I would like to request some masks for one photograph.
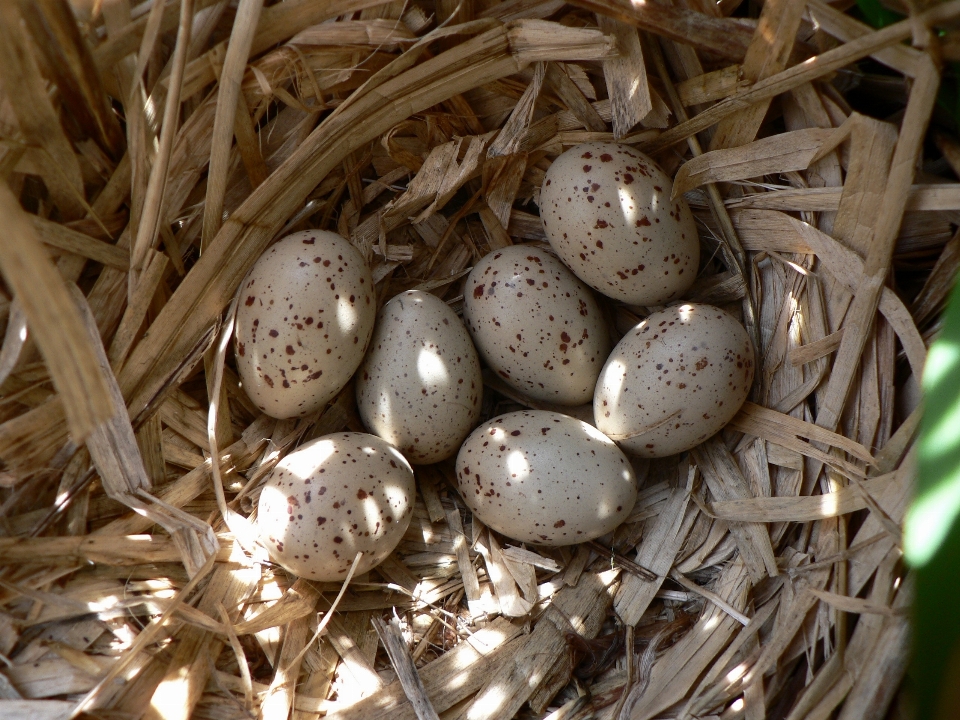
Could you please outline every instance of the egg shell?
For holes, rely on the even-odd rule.
[[[499,416],[479,426],[464,442],[456,461],[458,487],[464,501],[478,519],[493,529],[517,541],[556,546],[585,542],[612,531],[630,514],[637,496],[636,479],[629,461],[616,444],[591,425],[566,415],[547,411],[520,411]]]
[[[597,427],[630,453],[643,457],[662,457],[688,450],[722,429],[738,411],[749,394],[754,375],[754,351],[746,330],[736,319],[719,308],[702,304],[684,304],[653,313],[624,336],[607,359],[597,385],[594,400],[594,414]]]
[[[273,245],[259,258],[243,282],[236,319],[235,352],[240,378],[249,397],[262,411],[276,418],[300,417],[320,409],[342,390],[361,363],[373,330],[376,313],[372,276],[359,251],[340,235],[322,230],[310,230],[291,234]]]
[[[482,359],[509,384],[534,399],[565,405],[575,405],[589,402],[601,367],[610,347],[609,337],[601,311],[590,289],[579,280],[553,254],[529,245],[516,245],[487,254],[475,265],[464,285],[464,319]]]
[[[595,142],[578,145],[560,155],[547,170],[540,194],[540,214],[548,240],[559,256],[579,278],[604,295],[632,305],[661,305],[682,295],[692,285],[698,272],[699,244],[697,229],[692,213],[683,197],[671,201],[672,181],[649,157],[627,145]]]
[[[482,381],[479,357],[466,329],[456,313],[444,302],[430,293],[412,290],[392,298],[379,312],[370,348],[357,375],[356,394],[359,412],[366,428],[402,451],[411,463],[422,464],[438,462],[454,455],[464,439],[479,419],[481,409]]]
[[[363,573],[375,567],[395,549],[409,525],[415,500],[415,482],[412,468],[398,451],[380,438],[364,433],[345,432],[324,436],[306,444],[280,461],[266,480],[259,499],[257,520],[261,542],[273,560],[297,576],[311,580],[333,582],[344,579],[358,552],[364,553],[355,573]]]

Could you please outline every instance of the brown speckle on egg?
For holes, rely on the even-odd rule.
[[[319,265],[330,266],[333,257],[344,261],[338,279],[342,292],[359,294],[362,286],[373,278],[358,252],[347,240],[331,232],[311,230],[291,234],[273,245],[251,269],[246,286],[258,285],[258,295],[252,295],[238,308],[235,343],[238,369],[243,387],[258,407],[278,418],[305,416],[319,409],[339,393],[353,374],[362,359],[373,329],[375,311],[372,306],[352,306],[349,313],[337,312],[340,295],[321,283]],[[309,333],[318,308],[334,308],[334,318],[326,323],[317,322],[316,328],[326,328],[324,333]],[[256,331],[262,324],[269,328],[265,335]],[[299,355],[296,366],[285,358]]]
[[[334,433],[314,440],[284,458],[266,479],[259,499],[257,521],[261,536],[269,539],[267,547],[272,559],[297,576],[316,581],[334,582],[343,580],[349,567],[340,561],[340,557],[354,558],[358,552],[364,553],[357,570],[362,573],[374,567],[393,551],[405,532],[412,512],[411,500],[415,492],[413,470],[395,449],[378,437],[362,433]],[[344,488],[343,494],[327,495],[327,485],[319,486],[314,496],[315,483],[321,476]],[[380,520],[386,511],[403,519],[386,528]],[[378,478],[375,492],[358,485],[374,477]],[[331,548],[330,554],[311,552],[317,548]],[[349,456],[353,462],[345,465],[339,460]]]
[[[654,313],[627,333],[609,356],[598,381],[594,397],[594,416],[598,428],[612,437],[627,451],[645,457],[660,457],[685,451],[717,432],[736,414],[749,393],[753,378],[753,349],[745,329],[735,318],[709,305],[683,304]],[[660,329],[652,335],[656,342],[644,340],[651,327]],[[663,383],[650,383],[651,373],[660,373],[655,378]],[[736,376],[744,378],[742,384],[731,381]],[[692,356],[698,358],[692,365],[685,359]]]
[[[586,143],[561,154],[548,169],[540,195],[540,213],[547,238],[562,260],[587,284],[613,298],[634,305],[659,305],[680,296],[694,282],[699,262],[699,242],[692,214],[683,199],[673,202],[669,198],[672,187],[670,180],[651,160],[630,146],[607,143]],[[606,231],[594,250],[585,253],[581,240],[600,230]],[[665,249],[676,253],[669,262],[670,268],[657,267]],[[599,165],[583,165],[582,158],[589,156],[601,159]],[[633,270],[643,265],[657,272],[642,274]],[[643,236],[640,229],[655,227],[656,231]],[[673,222],[661,226],[661,218],[670,217]]]
[[[449,307],[435,296],[421,291],[407,291],[391,299],[381,310],[370,351],[364,361],[356,383],[357,406],[366,427],[404,452],[410,462],[420,464],[437,462],[453,455],[479,418],[482,382],[479,358],[463,323]],[[432,442],[421,442],[421,438],[430,438]]]
[[[609,337],[599,308],[590,290],[553,256],[541,253],[531,254],[528,246],[516,245],[484,257],[474,268],[464,285],[464,319],[480,354],[490,368],[511,385],[533,398],[565,405],[574,405],[589,401],[599,367],[609,348]],[[531,326],[531,318],[545,316],[553,323],[559,323],[567,335],[565,347],[556,341],[556,330]],[[505,296],[492,292],[498,283],[505,288],[525,287],[525,291],[509,293]],[[584,342],[571,343],[571,332],[584,338]],[[561,365],[566,365],[562,373],[557,371]],[[540,279],[549,276],[550,283]]]
[[[566,545],[591,539],[611,531],[626,518],[636,499],[636,481],[628,461],[612,441],[590,425],[569,416],[543,411],[520,411],[496,417],[476,429],[465,441],[457,457],[456,474],[462,497],[476,517],[495,530],[518,541],[550,545]],[[491,446],[487,437],[495,438],[499,441]],[[482,472],[486,486],[478,480]],[[469,474],[476,472],[476,482]],[[591,478],[603,478],[594,483]]]

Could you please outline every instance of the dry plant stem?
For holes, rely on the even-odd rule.
[[[162,280],[169,263],[167,256],[148,249],[139,282],[128,304],[109,350],[109,358],[112,368],[120,369],[135,340],[137,334],[145,319],[152,300]]]
[[[849,42],[851,39],[867,35],[875,30],[840,11],[823,0],[807,0],[808,10],[823,31],[845,42]],[[903,45],[895,45],[872,54],[872,57],[879,62],[909,77],[916,75],[916,61],[922,53],[916,49]]]
[[[955,20],[960,13],[960,0],[952,0],[938,5],[911,18],[897,23],[823,53],[755,84],[751,88],[722,101],[691,119],[665,131],[655,140],[643,147],[645,151],[656,153],[690,136],[708,128],[734,112],[744,109],[757,102],[768,99],[825,75],[883,49],[903,41],[911,36],[915,21],[930,26],[946,24]]]
[[[464,590],[471,615],[475,617],[482,615],[483,611],[481,605],[481,592],[478,578],[469,553],[468,542],[465,536],[459,509],[455,506],[444,512],[447,524],[454,536],[454,548],[463,581]]]
[[[604,61],[604,78],[606,82],[611,103],[613,136],[615,140],[619,140],[624,136],[653,109],[640,40],[637,29],[631,25],[619,21],[604,15],[597,15],[598,26],[605,32],[616,37],[621,56]]]
[[[439,720],[439,716],[431,703],[403,638],[395,610],[392,616],[386,623],[376,617],[370,618],[386,651],[406,696],[410,702],[419,720]]]
[[[625,643],[626,652],[625,656],[626,664],[626,676],[623,688],[615,706],[609,715],[616,720],[627,720],[629,713],[623,713],[627,699],[632,689],[634,681],[634,668],[635,654],[634,650],[635,634],[635,628],[631,625],[627,625],[625,629]]]
[[[82,320],[71,299],[68,291],[37,237],[29,218],[5,183],[0,183],[0,219],[4,228],[5,238],[0,244],[0,267],[8,287],[12,289],[27,318],[31,333],[44,356],[52,379],[62,401],[70,433],[76,443],[82,442],[93,429],[113,414],[107,386],[100,373],[96,356],[87,339]]]
[[[86,439],[87,450],[100,478],[103,489],[110,498],[133,509],[152,522],[160,524],[170,534],[181,553],[184,564],[189,575],[195,574],[211,554],[215,555],[219,546],[210,526],[178,508],[167,505],[148,494],[151,486],[121,394],[112,373],[91,312],[85,298],[76,286],[72,285],[70,289],[71,298],[81,317],[81,325],[86,332],[89,345],[94,352],[101,377],[106,388],[105,397],[113,407],[110,417],[96,426]]]
[[[843,707],[837,720],[853,720],[859,717],[874,717],[886,711],[906,672],[910,631],[908,619],[902,615],[909,602],[912,588],[911,578],[907,577],[906,581],[899,590],[893,604],[894,616],[883,618],[875,632],[875,638],[869,651],[858,653],[857,663],[859,667],[848,667],[847,677],[855,677]],[[858,633],[866,626],[864,622],[858,628]]]
[[[806,3],[796,0],[771,0],[764,3],[755,32],[746,53],[742,66],[743,79],[751,84],[783,70],[790,56]],[[769,100],[758,103],[720,122],[711,140],[710,149],[736,147],[754,141],[769,107]]]
[[[146,31],[147,25],[151,20],[151,14],[142,15],[135,20],[130,20],[130,11],[128,6],[126,16],[127,22],[116,30],[109,33],[108,39],[95,48],[93,52],[94,59],[102,75],[108,75],[110,70],[124,58],[136,52]],[[156,11],[160,13],[158,30],[165,33],[178,28],[178,3],[165,3]],[[197,0],[195,6],[198,11],[218,2],[218,0]],[[103,3],[105,16],[117,3]]]
[[[214,567],[216,556],[212,554],[199,570],[176,596],[163,613],[138,634],[133,644],[88,693],[80,701],[70,714],[69,720],[75,720],[95,706],[98,698],[134,661],[151,644],[158,638],[164,626]]]
[[[14,369],[20,356],[21,351],[25,344],[28,336],[27,318],[18,300],[14,298],[9,305],[6,328],[2,345],[0,349],[0,387],[4,383]]]
[[[252,678],[246,657],[228,612],[222,603],[218,602],[217,607],[222,623],[226,631],[231,648],[234,652],[241,675],[244,689],[244,707],[249,711],[253,706],[253,691]]]
[[[338,0],[319,3],[314,0],[289,0],[263,9],[250,50],[250,56],[259,55],[270,48],[289,39],[296,33],[306,27],[343,15],[386,4],[390,0]],[[203,55],[191,61],[185,70],[184,96],[188,97],[201,90],[215,80],[225,54],[226,41],[213,47]]]
[[[327,627],[348,588],[363,555],[358,552],[355,557],[338,593],[329,610],[325,613],[312,637],[308,641],[302,642],[309,625],[305,616],[290,621],[287,626],[287,637],[285,637],[277,669],[266,697],[262,699],[259,716],[260,720],[286,720],[293,702],[294,688],[303,658],[311,646],[326,633]],[[296,584],[306,597],[308,605],[312,611],[321,595],[305,581],[301,579]]]
[[[546,79],[553,90],[567,107],[587,129],[596,132],[607,132],[606,124],[577,85],[568,75],[559,63],[550,63],[547,69]]]
[[[22,139],[31,149],[41,169],[43,179],[58,206],[68,219],[80,218],[84,211],[83,181],[80,167],[71,145],[63,130],[46,90],[46,85],[26,37],[20,30],[20,16],[16,2],[0,2],[0,77],[5,97],[16,119]]]
[[[144,718],[148,720],[187,720],[200,700],[212,670],[209,657],[217,657],[223,648],[224,639],[204,627],[187,624],[178,629],[171,655],[158,657],[162,679],[152,692]],[[219,601],[229,608],[238,607],[255,589],[260,578],[260,570],[251,565],[239,544],[232,543],[230,563],[216,568],[196,606],[196,610],[209,617],[216,613],[216,605]]]
[[[234,133],[237,139],[237,144],[251,187],[255,189],[266,180],[269,175],[269,170],[260,151],[259,138],[253,124],[249,109],[241,92],[237,99],[237,106],[234,127]]]
[[[601,556],[610,556],[611,562],[615,562],[621,565],[628,571],[637,575],[646,580],[653,582],[659,578],[656,574],[595,541],[587,541],[586,545],[592,548],[601,554]]]
[[[606,613],[620,570],[584,574],[576,586],[561,588],[530,634],[510,657],[486,680],[485,685],[458,716],[476,720],[491,720],[513,716],[536,691],[538,685],[549,679],[548,669],[552,667],[558,654],[567,648],[566,634],[571,630],[589,638],[596,637]]]
[[[90,259],[116,269],[127,270],[129,266],[129,252],[103,241],[93,239],[89,235],[73,230],[69,227],[35,216],[30,216],[35,229],[45,244],[77,256]]]
[[[150,10],[137,55],[135,64],[129,78],[123,77],[124,82],[128,81],[126,109],[127,121],[128,154],[132,155],[131,200],[131,230],[135,238],[144,207],[145,197],[150,176],[148,162],[152,142],[155,138],[156,127],[148,126],[147,109],[149,99],[143,75],[153,54],[159,37],[162,8],[155,3]],[[129,17],[129,9],[121,5],[113,11],[119,10],[123,22]],[[129,283],[132,287],[134,276],[131,275]],[[126,68],[121,67],[121,76]],[[113,13],[107,13],[107,20]]]
[[[181,0],[180,19],[164,111],[158,150],[151,169],[137,232],[131,251],[131,268],[135,271],[139,270],[147,249],[153,249],[158,241],[164,194],[171,152],[178,127],[178,120],[180,108],[180,93],[190,40],[194,0]]]
[[[811,712],[826,693],[839,682],[843,682],[845,673],[842,667],[843,659],[841,652],[834,652],[819,669],[812,682],[804,688],[803,694],[791,710],[786,720],[804,720],[811,717]]]
[[[691,466],[684,486],[671,490],[663,509],[639,545],[636,560],[642,566],[648,568],[657,575],[657,579],[651,582],[629,574],[624,577],[619,591],[614,601],[615,610],[624,623],[635,625],[654,599],[675,560],[676,555],[684,538],[684,520],[695,475],[695,468]]]
[[[844,405],[849,394],[861,354],[872,329],[881,293],[885,285],[891,262],[893,250],[907,200],[906,196],[913,179],[915,161],[920,151],[939,85],[939,72],[928,57],[919,64],[918,74],[909,99],[891,164],[890,172],[879,211],[874,233],[864,265],[863,275],[844,321],[844,332],[817,418],[817,425],[832,430],[836,428]]]
[[[296,681],[300,673],[303,655],[306,648],[305,640],[309,629],[309,618],[305,616],[286,623],[280,654],[276,664],[277,668],[266,697],[261,702],[258,715],[259,720],[286,720],[292,707]],[[297,583],[304,586],[314,607],[320,594],[301,579]]]
[[[711,213],[721,229],[723,240],[721,247],[727,265],[741,280],[745,287],[749,286],[746,271],[746,255],[735,228],[716,185],[709,182],[706,186]],[[666,64],[659,42],[656,38],[648,38],[647,47],[661,81],[665,87],[670,105],[679,122],[685,122],[688,118],[686,109],[680,99]],[[748,291],[743,298],[743,308],[745,324],[755,349],[760,349],[756,307],[752,296]],[[688,145],[694,158],[704,154],[699,140],[694,134],[687,138]],[[759,352],[757,358],[759,364],[760,357]]]
[[[691,450],[691,455],[695,460],[703,477],[713,496],[718,499],[748,498],[754,496],[733,456],[717,435]],[[758,582],[767,576],[774,577],[779,573],[768,529],[764,524],[757,522],[731,524],[730,531],[735,539],[742,560],[749,570],[754,581]]]
[[[749,624],[750,618],[737,610],[717,595],[694,582],[675,569],[670,572],[670,577],[682,586],[715,604],[726,613],[745,626]]]
[[[666,708],[682,700],[707,669],[725,649],[732,654],[738,644],[749,638],[761,624],[754,620],[745,628],[721,610],[711,606],[701,616],[692,629],[661,656],[651,669],[648,688],[633,709],[632,720],[649,720],[660,715]],[[718,579],[717,593],[726,598],[733,606],[744,608],[750,583],[748,574],[742,563],[736,560],[726,566]],[[715,663],[722,667],[730,661],[722,657]]]
[[[783,173],[806,169],[826,152],[830,151],[850,134],[847,126],[836,129],[806,128],[776,135],[731,148],[713,150],[687,161],[678,171],[674,181],[672,194],[674,198],[704,183],[728,182],[777,173]]]
[[[201,240],[201,249],[210,242],[220,228],[236,115],[241,94],[241,84],[248,60],[251,46],[264,0],[242,0],[239,4],[219,81],[217,100],[217,109],[213,128]]]
[[[507,652],[515,652],[522,641],[520,625],[501,617],[495,620],[486,627],[474,632],[470,639],[457,645],[445,654],[420,669],[419,674],[437,712],[444,712],[457,703],[469,697],[486,683],[490,675],[499,668]],[[368,696],[351,706],[327,715],[330,720],[365,720],[379,713],[384,717],[387,713],[394,720],[415,720],[416,716],[398,682],[385,687],[378,695]]]
[[[800,212],[837,211],[841,200],[843,189],[839,187],[818,187],[812,188],[777,190],[754,194],[739,198],[728,198],[725,202],[729,211],[749,208]],[[955,184],[912,185],[908,193],[907,211],[946,211],[960,209],[960,194]]]
[[[123,135],[117,118],[114,114],[95,68],[92,57],[66,0],[20,0],[18,4],[23,18],[35,41],[37,49],[47,58],[47,66],[54,75],[55,82],[73,118],[83,129],[107,154],[118,160],[123,153]]]
[[[307,648],[319,639],[325,634],[327,625],[333,619],[333,615],[342,600],[362,558],[362,553],[357,553],[351,566],[329,610],[321,620],[310,641],[305,646],[301,652],[300,659]]]
[[[636,3],[631,0],[574,0],[573,4],[595,13],[606,15],[677,42],[689,44],[707,49],[721,56],[738,62],[742,60],[753,33],[748,26],[723,18],[716,18],[684,8],[653,2]]]
[[[233,333],[239,296],[235,296],[231,303],[216,346],[213,361],[213,376],[210,393],[210,403],[207,422],[207,440],[212,458],[219,457],[219,443],[217,438],[218,418],[221,400],[224,396],[221,391],[226,353]],[[217,507],[224,521],[247,552],[253,554],[257,538],[257,532],[246,519],[227,505],[220,470],[219,463],[211,463],[211,478],[213,483]]]
[[[628,653],[628,681],[624,686],[622,696],[623,704],[618,714],[612,716],[617,720],[627,720],[633,717],[633,710],[643,696],[649,686],[651,673],[656,657],[661,642],[674,632],[680,620],[675,620],[659,631],[654,637],[650,639],[640,658],[639,666],[635,672],[637,677],[633,677],[631,657],[633,653],[632,633],[628,636],[632,641],[627,643]]]
[[[806,522],[844,515],[867,508],[868,504],[858,487],[858,485],[844,487],[828,494],[793,497],[765,497],[739,500],[715,501],[710,505],[713,515],[719,519],[741,522],[749,521],[770,522]],[[870,493],[877,492],[892,482],[902,482],[906,479],[899,470],[867,480],[863,485]]]
[[[750,625],[743,629],[718,658],[711,669],[700,681],[677,717],[688,720],[702,708],[710,707],[714,703],[717,696],[725,691],[728,683],[716,683],[717,679],[728,670],[732,659],[740,654],[745,647],[752,643],[755,635],[779,608],[780,602],[775,600],[762,606],[755,614]]]
[[[859,255],[828,235],[805,223],[781,212],[763,210],[749,212],[753,217],[739,213],[734,216],[745,246],[749,249],[761,252],[772,251],[813,253],[817,255],[823,269],[842,283],[852,295],[863,276],[863,262]],[[926,348],[923,340],[904,304],[891,289],[884,287],[881,291],[878,308],[894,329],[903,346],[912,370],[916,377],[921,377],[926,357]],[[762,218],[763,231],[753,222]]]
[[[177,562],[181,557],[172,540],[154,535],[81,535],[79,536],[21,538],[23,537],[0,538],[0,545],[5,563],[11,564],[18,563],[29,564],[42,558],[43,562],[62,565],[90,562],[111,566],[121,566],[154,563]],[[217,554],[218,560],[226,561],[228,557],[222,547]],[[226,542],[228,536],[220,536],[219,541]],[[78,481],[82,483],[87,480],[86,475]]]

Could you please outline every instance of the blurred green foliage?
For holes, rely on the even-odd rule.
[[[930,350],[923,378],[924,412],[918,446],[918,478],[916,492],[906,515],[904,531],[905,558],[915,577],[916,596],[912,608],[913,647],[908,674],[910,691],[918,720],[960,717],[960,284],[953,289],[944,317],[941,334]],[[960,127],[960,64],[950,63],[944,68],[937,104],[951,119],[954,132]],[[865,21],[878,29],[898,21],[904,17],[889,10],[878,0],[857,0],[857,9]]]
[[[914,635],[913,652],[909,674],[911,691],[915,700],[918,720],[944,716],[936,711],[944,690],[957,681],[947,667],[960,637],[960,482],[960,286],[955,286],[943,319],[942,333],[930,349],[923,380],[925,406],[919,441],[917,490],[907,513],[904,531],[904,554],[916,577],[916,595],[912,610]],[[960,708],[953,708],[949,717],[955,717]]]

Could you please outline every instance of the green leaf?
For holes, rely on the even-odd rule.
[[[960,640],[960,523],[960,284],[952,291],[949,304],[944,314],[942,334],[931,348],[924,373],[923,384],[925,408],[918,445],[918,480],[916,493],[906,515],[904,531],[904,551],[907,562],[915,569],[917,594],[913,605],[914,645],[910,669],[911,684],[915,694],[917,718],[935,718],[944,688],[946,663]]]
[[[866,22],[876,28],[882,28],[886,26],[902,20],[904,16],[894,12],[883,6],[879,0],[857,0],[857,6],[864,18]]]

